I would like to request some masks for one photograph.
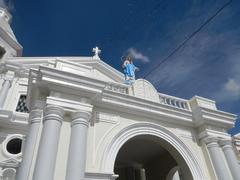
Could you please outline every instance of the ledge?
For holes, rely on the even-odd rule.
[[[20,113],[7,110],[0,109],[0,127],[15,129],[20,130],[27,130],[28,118],[29,114],[25,113]]]

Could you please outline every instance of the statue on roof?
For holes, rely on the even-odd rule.
[[[132,85],[134,83],[135,79],[135,71],[137,71],[140,69],[134,65],[133,62],[133,57],[129,54],[124,61],[122,65],[123,70],[125,77],[125,82],[123,83],[130,85]]]

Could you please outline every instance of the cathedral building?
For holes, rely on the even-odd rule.
[[[152,84],[144,79],[137,79],[133,85],[124,84],[124,75],[103,61],[99,56],[100,51],[96,46],[93,56],[85,57],[22,57],[22,47],[18,42],[10,26],[11,16],[7,10],[0,8],[0,70],[1,74],[0,109],[0,180],[142,180],[240,180],[239,152],[236,147],[239,146],[239,141],[233,141],[227,131],[234,126],[236,115],[217,109],[215,101],[194,95],[191,99],[183,99],[158,92]]]

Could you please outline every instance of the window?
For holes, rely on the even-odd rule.
[[[27,107],[26,101],[27,97],[26,95],[20,95],[20,96],[16,109],[17,112],[29,113],[29,111]]]
[[[2,144],[2,148],[3,152],[7,157],[16,158],[21,157],[22,155],[23,136],[24,135],[18,134],[9,134],[3,142]]]
[[[22,145],[22,139],[20,138],[16,138],[9,140],[7,144],[6,145],[6,149],[8,153],[16,155],[17,154],[21,153]]]

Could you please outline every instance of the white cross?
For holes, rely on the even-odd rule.
[[[93,56],[93,58],[100,59],[99,55],[101,52],[101,51],[96,45],[95,49],[94,47],[92,51],[96,54]]]

